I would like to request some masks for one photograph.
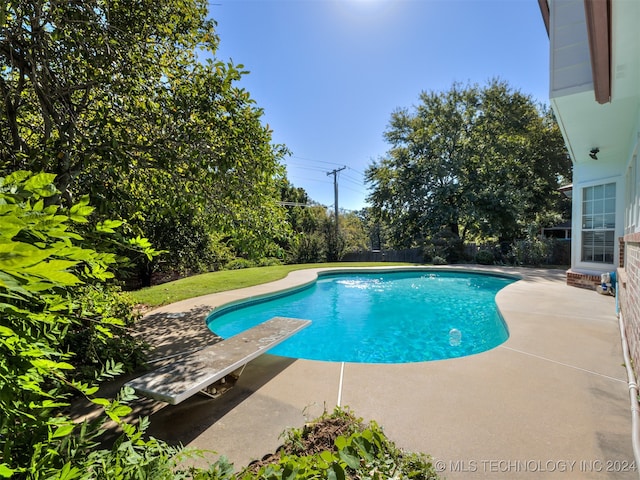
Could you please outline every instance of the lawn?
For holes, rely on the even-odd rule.
[[[412,265],[407,263],[381,262],[339,262],[335,263],[301,264],[249,268],[236,270],[226,270],[196,275],[163,284],[150,287],[128,293],[134,302],[152,308],[203,295],[261,284],[285,278],[289,272],[303,269],[327,267],[360,267],[406,265]]]

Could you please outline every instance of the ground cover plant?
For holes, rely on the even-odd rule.
[[[306,478],[349,479],[403,479],[434,480],[439,478],[429,456],[403,451],[387,438],[381,427],[374,422],[366,423],[347,409],[337,407],[331,414],[325,413],[319,418],[301,428],[286,431],[284,444],[277,451],[250,465],[234,477],[243,480],[272,480]]]
[[[144,238],[118,239],[116,232],[121,223],[104,221],[95,225],[90,239],[75,232],[76,225],[86,225],[93,210],[84,198],[67,208],[48,201],[59,193],[53,183],[55,175],[18,171],[0,180],[0,477],[22,479],[177,478],[177,463],[182,451],[143,434],[148,423],[144,420],[134,425],[122,420],[133,411],[126,403],[134,398],[132,389],[123,389],[115,399],[97,398],[98,383],[124,372],[124,366],[120,361],[123,351],[138,348],[125,333],[133,320],[130,306],[108,282],[127,261],[111,252],[114,241],[124,248],[150,256],[156,254]],[[89,422],[76,422],[70,417],[68,409],[74,396],[83,396],[103,412],[99,419]],[[107,422],[111,423],[121,435],[112,448],[103,448],[101,443]]]

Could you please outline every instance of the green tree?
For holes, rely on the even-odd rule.
[[[290,261],[293,263],[316,263],[326,260],[326,240],[324,231],[324,227],[328,220],[328,216],[326,208],[320,205],[312,205],[294,210],[295,216],[295,235],[292,239],[290,250]]]
[[[341,212],[339,220],[340,222],[339,227],[345,243],[345,253],[352,252],[366,251],[370,249],[370,243],[364,222],[357,212]]]
[[[571,165],[561,133],[550,111],[544,107],[538,108],[530,97],[510,89],[504,82],[492,82],[480,92],[481,117],[475,122],[473,130],[473,151],[467,162],[465,173],[468,183],[465,194],[468,207],[466,217],[462,222],[471,236],[483,238],[496,238],[507,241],[525,237],[532,227],[536,230],[564,220],[567,212],[563,204],[566,199],[557,189],[571,174]]]
[[[187,66],[196,47],[213,48],[217,39],[213,32],[213,24],[203,20],[206,9],[205,2],[142,2],[127,0],[107,4],[98,0],[59,2],[43,0],[3,1],[0,19],[0,73],[2,147],[0,157],[4,170],[27,169],[55,173],[57,186],[69,200],[73,182],[86,166],[105,158],[126,168],[133,158],[140,156],[140,150],[159,138],[149,135],[150,125],[139,116],[141,112],[158,110],[161,106],[152,100],[161,90],[169,88],[170,68]],[[163,125],[154,125],[155,130],[162,130]]]
[[[323,260],[329,262],[336,262],[342,259],[345,252],[346,241],[342,231],[336,228],[336,218],[332,215],[326,215],[323,219],[320,226],[320,231],[323,240],[324,254]]]
[[[289,260],[294,263],[315,263],[323,261],[338,261],[348,252],[365,250],[369,248],[369,243],[363,221],[356,212],[339,212],[339,232],[336,236],[336,226],[334,217],[330,215],[326,208],[313,202],[303,188],[295,187],[286,178],[281,181],[281,199],[287,213],[287,219],[292,228],[294,235],[289,238],[285,248],[289,253]]]
[[[310,198],[305,190],[300,187],[296,187],[284,176],[280,181],[280,200],[285,208],[288,222],[294,232],[300,232],[305,230],[304,220],[305,216],[305,210],[309,207],[316,204]]]
[[[381,250],[390,248],[389,241],[390,236],[388,224],[385,222],[381,221],[380,215],[376,215],[376,212],[370,207],[366,207],[356,213],[361,222],[367,237],[367,246],[372,250]]]
[[[271,131],[261,123],[262,111],[256,107],[248,92],[236,85],[244,73],[242,67],[214,60],[218,40],[204,0],[145,2],[129,0],[107,3],[97,0],[55,2],[48,0],[27,0],[3,2],[0,18],[0,174],[25,169],[54,173],[61,196],[69,205],[73,197],[89,193],[100,214],[126,220],[129,234],[148,236],[158,247],[168,251],[165,262],[178,269],[204,269],[231,255],[243,256],[282,255],[275,240],[289,234],[282,209],[278,206],[277,180],[285,173],[280,161],[287,150],[271,143]],[[159,265],[140,265],[147,274]]]
[[[560,178],[569,178],[571,166],[558,128],[548,110],[538,107],[529,96],[510,88],[505,82],[493,80],[483,87],[454,85],[446,92],[423,92],[414,111],[403,109],[393,113],[385,136],[391,147],[386,156],[371,165],[366,172],[367,181],[372,185],[371,201],[374,218],[384,223],[390,232],[392,246],[400,248],[421,245],[435,238],[447,238],[457,246],[467,239],[489,239],[510,240],[524,236],[533,223],[543,227],[561,216],[561,195],[557,190]]]

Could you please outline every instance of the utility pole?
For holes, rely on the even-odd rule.
[[[333,175],[334,187],[334,201],[335,219],[335,223],[336,237],[337,239],[339,231],[338,208],[338,190],[337,177],[337,173],[348,168],[345,166],[341,167],[343,168],[335,169],[331,172],[327,172],[327,176]]]

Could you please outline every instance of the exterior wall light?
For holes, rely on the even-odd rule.
[[[598,160],[597,154],[598,154],[600,150],[596,147],[597,148],[592,148],[589,154],[590,157],[594,160]]]

